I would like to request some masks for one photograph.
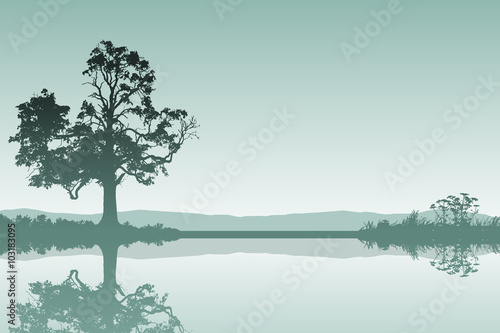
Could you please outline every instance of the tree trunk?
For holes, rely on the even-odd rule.
[[[113,242],[105,243],[99,244],[101,251],[103,255],[103,288],[107,288],[112,294],[115,294],[116,288],[116,276],[117,258],[117,254],[119,246]]]
[[[114,320],[119,308],[118,302],[116,298],[117,286],[116,278],[117,256],[119,245],[112,242],[99,245],[103,255],[103,284],[100,293],[101,297],[97,297],[98,305],[102,307],[102,318],[106,328],[103,332],[111,333],[115,333]]]
[[[103,213],[102,218],[99,224],[103,226],[118,226],[119,224],[117,216],[117,211],[116,188],[116,184],[113,178],[113,180],[103,182],[103,188],[104,192],[103,199]]]
[[[103,215],[99,225],[105,227],[112,227],[119,226],[117,215],[116,190],[117,185],[115,171],[116,170],[114,160],[115,159],[114,152],[114,148],[115,142],[112,134],[113,126],[113,114],[114,108],[110,108],[106,113],[106,122],[107,124],[104,136],[106,142],[103,151],[103,158],[102,162],[103,170],[103,178],[101,179],[103,188]]]

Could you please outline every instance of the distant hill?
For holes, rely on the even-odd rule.
[[[237,230],[246,231],[253,231],[257,230],[266,231],[270,230],[281,231],[302,231],[307,230],[314,231],[318,230],[355,231],[363,227],[364,223],[370,221],[388,220],[392,223],[403,219],[409,214],[383,214],[364,212],[337,211],[333,212],[313,213],[283,215],[238,217],[227,215],[207,215],[169,212],[136,210],[137,211],[118,212],[119,220],[122,224],[127,221],[138,227],[160,223],[167,227],[171,227],[184,231],[215,231],[222,230],[233,231]],[[15,210],[2,210],[0,213],[10,218],[16,217],[18,215],[33,217],[44,215],[53,220],[60,218],[77,221],[82,220],[88,220],[98,223],[102,214],[85,215],[61,213],[49,213],[41,211],[28,209],[17,209]],[[436,214],[432,211],[421,212],[422,217],[433,219]]]
[[[265,216],[238,217],[226,215],[210,215],[192,214],[152,211],[130,211],[119,213],[119,219],[122,223],[128,221],[133,225],[139,227],[149,224],[161,223],[165,226],[187,231],[248,230],[265,230],[288,231],[292,230],[355,231],[363,227],[365,222],[370,221],[388,220],[392,222],[401,221],[409,214],[391,214],[363,213],[343,211],[332,212]],[[255,253],[282,254],[298,256],[307,256],[314,255],[313,250],[318,246],[315,239],[182,239],[174,242],[169,242],[161,246],[154,246],[138,243],[129,248],[121,247],[118,256],[137,259],[192,256],[210,254]],[[340,246],[330,256],[336,258],[367,257],[383,255],[408,255],[402,250],[392,248],[388,251],[381,251],[376,248],[371,250],[355,239],[338,239],[334,242]],[[44,215],[53,220],[60,218],[77,221],[82,220],[88,220],[98,223],[102,214],[85,215],[58,213],[49,213],[36,210],[22,209],[0,211],[0,213],[10,218],[14,218],[18,215],[33,217]],[[31,260],[43,257],[76,255],[85,254],[101,255],[101,251],[97,246],[91,249],[72,249],[61,252],[55,249],[51,249],[44,255],[33,253],[19,255],[21,260]],[[432,210],[419,214],[423,217],[431,219],[436,215]],[[433,258],[435,254],[431,251],[421,256],[427,258]],[[478,217],[488,217],[482,214]]]

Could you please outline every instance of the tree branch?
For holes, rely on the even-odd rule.
[[[70,196],[71,200],[77,200],[79,197],[79,191],[85,186],[87,182],[83,181],[81,181],[78,186],[76,185],[72,187],[72,188],[68,190],[68,192]],[[73,193],[74,190],[74,195]],[[76,186],[76,190],[75,188]]]

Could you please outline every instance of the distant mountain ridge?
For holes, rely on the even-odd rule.
[[[386,219],[392,223],[404,219],[409,214],[384,214],[365,212],[336,211],[331,212],[262,216],[253,216],[239,217],[227,215],[210,215],[156,211],[137,210],[133,211],[118,212],[118,218],[121,223],[128,222],[138,228],[149,224],[153,225],[160,223],[167,227],[175,228],[184,231],[217,231],[221,230],[234,231],[254,231],[258,230],[265,231],[303,231],[307,230],[314,231],[320,230],[327,231],[356,231],[363,227],[365,222],[371,221],[375,222]],[[17,209],[13,210],[2,210],[0,213],[12,219],[18,215],[33,217],[44,215],[53,220],[59,218],[76,221],[87,220],[97,223],[101,220],[101,214],[85,214],[51,213],[29,209]],[[436,214],[432,211],[420,212],[420,216],[433,219]],[[477,217],[484,218],[489,217],[481,214]]]

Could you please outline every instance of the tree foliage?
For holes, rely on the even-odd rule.
[[[189,117],[185,110],[167,108],[156,109],[153,105],[151,97],[155,80],[155,72],[150,68],[149,63],[135,51],[129,51],[127,47],[116,47],[109,41],[102,41],[92,51],[83,74],[87,79],[84,84],[91,87],[92,92],[82,104],[74,122],[69,121],[70,107],[57,104],[54,93],[44,89],[28,101],[17,106],[20,123],[17,133],[9,138],[9,142],[16,142],[21,145],[16,158],[16,165],[29,167],[30,171],[29,186],[49,188],[55,185],[63,187],[69,194],[72,199],[78,199],[80,189],[92,182],[114,186],[120,184],[127,175],[143,185],[151,185],[159,174],[168,175],[167,166],[186,140],[197,137],[196,130],[198,126],[195,117]]]
[[[77,270],[72,270],[67,278],[61,284],[55,284],[49,281],[30,283],[29,292],[30,300],[25,303],[18,304],[19,326],[10,328],[11,333],[20,333],[37,332],[44,333],[67,332],[86,332],[93,333],[97,332],[136,333],[153,333],[158,332],[173,333],[186,332],[179,319],[174,315],[171,307],[166,305],[168,294],[158,295],[151,284],[140,285],[133,293],[126,294],[117,286],[118,291],[107,289],[101,284],[94,288],[81,281]],[[108,314],[112,320],[105,320]]]

